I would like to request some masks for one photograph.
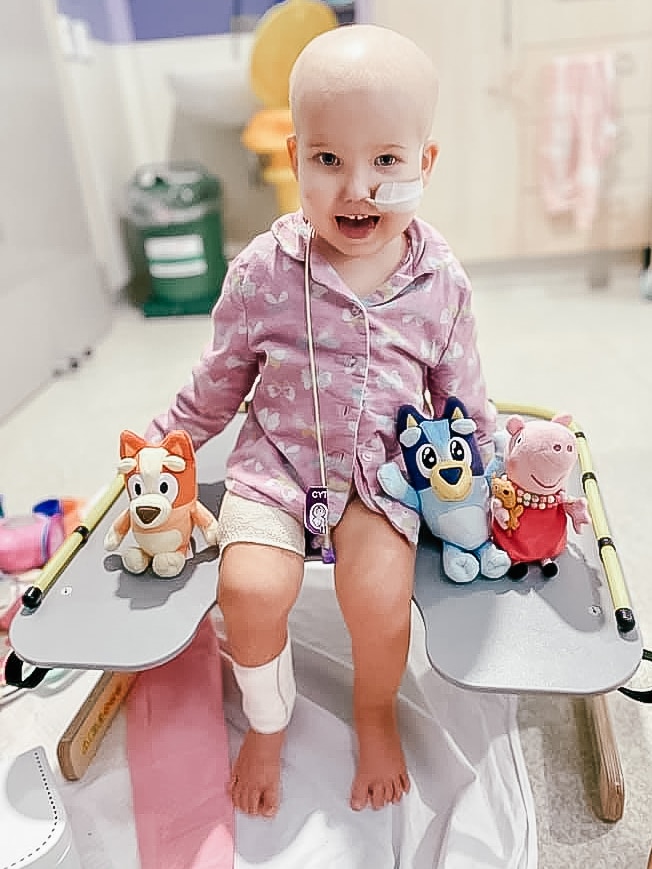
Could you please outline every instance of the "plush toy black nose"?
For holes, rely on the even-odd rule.
[[[146,525],[154,521],[159,515],[161,511],[158,507],[148,506],[143,506],[136,508],[136,513],[141,522]]]
[[[458,482],[462,474],[462,469],[459,467],[448,467],[440,470],[440,475],[447,484],[452,485],[456,485]]]

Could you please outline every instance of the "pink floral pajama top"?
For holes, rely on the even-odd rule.
[[[495,420],[487,400],[477,347],[469,281],[444,239],[427,224],[416,218],[407,229],[408,253],[395,274],[366,299],[358,298],[317,250],[311,253],[311,304],[331,526],[340,520],[353,486],[367,507],[383,513],[411,542],[416,542],[420,519],[415,512],[384,495],[376,479],[379,466],[390,459],[402,462],[395,432],[395,413],[401,404],[412,404],[427,415],[426,390],[437,416],[450,394],[461,398],[478,427],[476,435],[480,448],[490,445]],[[194,369],[190,383],[179,391],[169,410],[151,422],[146,436],[156,440],[174,427],[187,430],[197,448],[224,429],[259,378],[245,421],[227,467],[226,488],[240,496],[281,508],[302,522],[306,488],[320,485],[304,305],[304,263],[308,226],[300,212],[278,218],[269,231],[255,238],[232,262],[212,314],[213,336]]]

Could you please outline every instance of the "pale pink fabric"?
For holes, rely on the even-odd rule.
[[[233,808],[226,789],[230,774],[227,735],[222,706],[222,684],[218,640],[208,619],[204,619],[195,638],[186,650],[167,664],[140,674],[127,701],[127,748],[140,859],[142,869],[232,869],[234,858],[234,825]]]
[[[555,57],[544,70],[544,123],[541,140],[541,193],[546,210],[552,216],[568,213],[573,214],[578,230],[590,229],[596,216],[603,178],[604,163],[612,149],[616,131],[615,112],[615,69],[613,56],[608,52]]]

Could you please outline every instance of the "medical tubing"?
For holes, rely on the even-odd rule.
[[[306,245],[304,267],[304,287],[307,337],[312,390],[314,416],[319,463],[321,485],[327,492],[327,485],[319,404],[316,363],[314,348],[311,310],[310,287],[310,256],[315,229],[311,228]],[[330,533],[327,514],[326,527],[324,537],[324,546],[325,550],[330,550]]]

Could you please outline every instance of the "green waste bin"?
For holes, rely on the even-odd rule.
[[[127,219],[135,233],[149,277],[150,293],[142,306],[146,316],[161,316],[203,314],[210,312],[219,295],[227,266],[223,250],[222,187],[219,179],[208,173],[201,165],[193,163],[172,163],[143,166],[139,169],[129,183],[127,193]]]

